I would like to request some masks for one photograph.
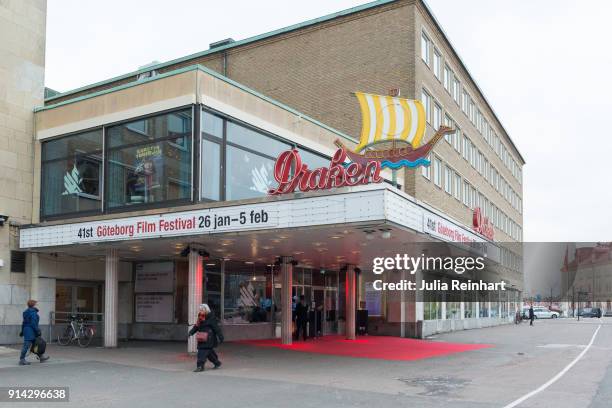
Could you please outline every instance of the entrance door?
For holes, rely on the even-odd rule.
[[[338,296],[337,288],[325,288],[324,295],[324,312],[323,333],[324,335],[331,334],[337,334],[338,330],[337,324],[338,314],[337,310],[338,304]]]
[[[319,336],[324,334],[324,325],[323,323],[325,319],[325,289],[322,287],[312,287],[313,301],[312,303],[315,311],[314,317],[315,321],[317,335]]]
[[[96,320],[96,314],[100,313],[101,305],[101,284],[94,282],[60,282],[56,283],[56,307],[55,305],[56,319],[67,320],[70,315],[82,315],[91,320]]]

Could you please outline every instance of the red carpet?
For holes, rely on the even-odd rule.
[[[316,340],[301,341],[295,342],[291,345],[282,345],[280,339],[258,340],[246,340],[239,343],[262,347],[270,347],[301,352],[350,357],[400,361],[406,361],[424,359],[492,347],[492,345],[482,344],[472,344],[452,343],[384,336],[362,336],[354,340],[347,340],[341,336],[325,336]]]

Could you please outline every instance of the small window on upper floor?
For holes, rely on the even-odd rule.
[[[442,76],[441,69],[441,56],[440,52],[436,49],[435,51],[434,49],[433,62],[433,68],[434,74],[438,80],[441,80],[441,74]]]
[[[458,105],[460,102],[460,91],[461,85],[459,80],[455,75],[453,78],[452,97]]]
[[[431,124],[431,98],[430,94],[426,91],[422,89],[422,93],[421,100],[424,106],[425,111],[426,121]]]
[[[442,109],[438,103],[434,103],[433,106],[433,126],[434,130],[438,130],[440,128],[442,116]]]
[[[430,64],[430,40],[424,32],[423,31],[421,38],[421,57],[424,62],[428,65]]]
[[[422,176],[426,178],[428,180],[430,180],[431,176],[431,166],[429,165],[425,166],[424,164],[422,167],[421,165],[422,172]],[[427,160],[431,162],[431,154],[427,156]]]
[[[441,161],[438,157],[434,156],[433,165],[433,180],[435,185],[439,187],[441,187],[442,183],[442,165]]]

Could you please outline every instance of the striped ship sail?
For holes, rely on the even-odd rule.
[[[362,116],[362,128],[360,142],[354,151],[359,152],[370,146],[380,143],[397,141],[409,143],[415,149],[419,147],[425,132],[426,122],[425,109],[421,101],[411,100],[395,97],[356,92],[355,94],[360,104]]]

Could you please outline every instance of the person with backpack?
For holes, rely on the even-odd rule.
[[[197,345],[197,366],[194,372],[200,372],[204,371],[205,363],[207,359],[213,364],[215,369],[219,368],[221,364],[214,349],[224,340],[222,332],[215,317],[207,304],[201,304],[197,322],[189,332],[189,336],[196,335]]]
[[[27,303],[28,308],[23,313],[22,329],[20,335],[24,337],[24,341],[20,356],[19,365],[31,365],[25,358],[27,353],[30,349],[41,336],[41,332],[39,328],[39,319],[38,310],[35,306],[38,301],[30,299]],[[44,355],[44,353],[39,353],[38,357],[41,363],[49,359],[49,357]]]

